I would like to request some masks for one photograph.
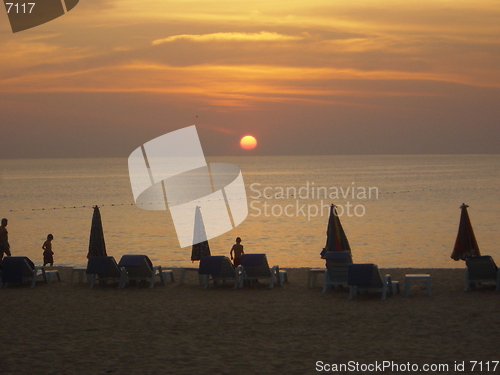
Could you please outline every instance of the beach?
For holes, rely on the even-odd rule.
[[[321,275],[316,288],[307,289],[307,268],[288,268],[288,282],[271,290],[263,283],[234,291],[230,283],[205,290],[199,286],[196,273],[188,273],[184,285],[178,286],[179,269],[173,269],[177,282],[149,289],[147,285],[131,286],[119,290],[112,284],[91,289],[84,283],[78,283],[77,277],[70,283],[71,268],[59,267],[62,282],[56,280],[49,285],[38,282],[36,287],[14,285],[0,289],[0,307],[2,334],[0,345],[2,374],[273,374],[277,373],[304,374],[321,372],[354,373],[406,373],[432,365],[426,373],[493,373],[494,361],[499,361],[497,340],[500,321],[500,293],[486,285],[464,293],[464,269],[381,269],[382,274],[388,273],[403,286],[405,274],[429,273],[432,279],[432,296],[427,296],[424,282],[413,282],[409,297],[399,294],[382,301],[380,293],[367,293],[349,301],[347,287],[321,293]],[[344,372],[334,366],[351,366]]]

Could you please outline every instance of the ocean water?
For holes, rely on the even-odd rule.
[[[234,163],[241,168],[247,191],[249,214],[243,223],[229,232],[209,241],[212,255],[228,255],[235,238],[240,235],[246,252],[265,252],[270,262],[285,267],[324,267],[319,254],[325,244],[329,204],[337,204],[341,221],[350,243],[354,261],[359,263],[370,262],[385,267],[463,268],[464,264],[450,259],[458,228],[460,205],[464,202],[469,205],[469,213],[481,252],[500,260],[500,155],[413,155],[409,156],[286,156],[264,157],[210,157],[206,161]],[[9,219],[9,235],[12,254],[29,256],[37,265],[42,262],[42,245],[48,233],[54,234],[55,265],[85,266],[93,205],[100,206],[108,255],[113,255],[117,260],[124,254],[147,254],[154,263],[170,267],[192,266],[190,247],[180,248],[169,211],[150,211],[141,209],[134,204],[128,174],[126,158],[100,158],[94,159],[38,159],[0,160],[0,216]]]

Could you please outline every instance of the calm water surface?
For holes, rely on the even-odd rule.
[[[451,260],[450,256],[455,240],[462,201],[470,205],[469,212],[481,252],[500,260],[500,155],[420,155],[416,156],[294,156],[272,157],[230,157],[208,158],[210,162],[225,162],[237,164],[241,168],[248,194],[249,216],[241,225],[229,232],[209,241],[213,255],[227,255],[237,235],[242,237],[246,252],[266,252],[271,263],[286,267],[321,267],[325,264],[318,256],[325,243],[329,203],[338,205],[342,223],[351,245],[354,261],[376,263],[381,267],[418,267],[445,268],[464,267],[463,263]],[[142,210],[133,204],[126,158],[107,159],[72,159],[0,160],[0,216],[8,218],[11,248],[14,255],[26,255],[38,264],[42,262],[42,244],[48,232],[54,235],[55,265],[85,266],[93,204],[100,206],[108,254],[118,259],[125,253],[148,254],[154,263],[172,267],[190,266],[190,248],[180,248],[169,212]]]

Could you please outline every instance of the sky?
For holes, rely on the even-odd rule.
[[[13,34],[6,13],[0,8],[0,158],[95,157],[126,157],[140,145],[158,136],[189,125],[196,125],[206,155],[402,154],[500,153],[500,2],[496,0],[350,0],[292,0],[254,1],[214,0],[80,0],[79,4],[67,14],[40,26]],[[258,145],[254,150],[243,150],[239,145],[240,138],[249,134],[257,137]]]

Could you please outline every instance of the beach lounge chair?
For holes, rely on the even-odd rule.
[[[11,283],[22,283],[26,281],[31,281],[31,288],[35,287],[38,276],[42,278],[47,284],[47,278],[45,272],[45,268],[42,266],[35,266],[33,262],[27,257],[20,256],[12,257],[3,257],[2,274],[2,283],[4,287]]]
[[[326,269],[324,276],[323,293],[325,293],[328,289],[332,287],[336,288],[339,286],[348,286],[348,273],[349,265],[352,264],[352,257],[350,251],[336,251],[334,252],[328,252],[324,254],[324,258],[326,261]]]
[[[110,256],[97,256],[93,257],[89,257],[86,272],[90,284],[90,288],[93,288],[96,280],[100,282],[100,284],[106,284],[108,281],[113,280],[119,282],[122,276],[122,272],[127,272],[124,270],[122,271],[118,266],[114,257]]]
[[[209,281],[212,280],[215,286],[220,281],[224,282],[231,279],[234,283],[234,289],[238,288],[239,284],[239,279],[240,267],[235,269],[228,257],[222,256],[205,256],[201,258],[198,272],[200,276],[200,280],[205,289],[207,289],[209,285]]]
[[[153,266],[151,261],[147,255],[123,255],[118,264],[118,267],[126,269],[121,274],[119,288],[124,288],[127,280],[131,281],[133,283],[144,280],[150,282],[150,288],[154,288],[156,276],[159,276],[162,285],[165,285],[161,266]]]
[[[269,267],[266,254],[243,254],[241,260],[241,266],[240,287],[242,287],[245,281],[250,281],[262,279],[265,279],[269,281],[269,288],[272,289],[275,282],[279,287],[286,278],[286,271],[280,271],[278,266]]]
[[[392,282],[390,274],[385,275],[383,280],[376,264],[350,264],[348,271],[348,284],[350,288],[349,299],[353,299],[358,293],[367,291],[372,292],[382,292],[382,300],[386,300],[387,292],[391,295],[395,293],[397,283],[396,281]]]
[[[496,283],[496,290],[500,292],[500,269],[496,265],[492,257],[490,256],[480,256],[476,257],[470,257],[466,258],[466,263],[467,267],[466,272],[465,291],[469,290],[470,286],[474,286],[477,284],[485,282],[491,282]]]

